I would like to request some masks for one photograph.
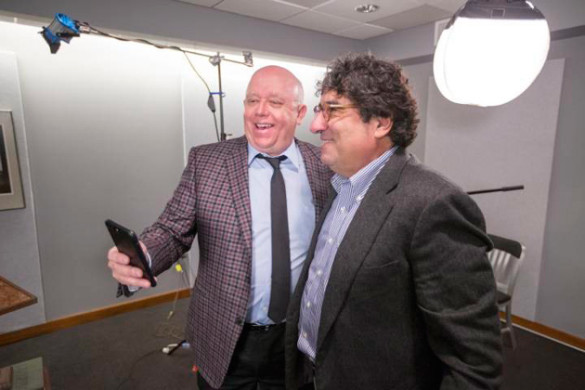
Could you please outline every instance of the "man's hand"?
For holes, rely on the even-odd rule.
[[[108,266],[112,271],[113,278],[122,284],[131,287],[151,288],[150,280],[143,278],[143,272],[140,268],[129,265],[130,261],[129,257],[118,251],[117,247],[113,246],[108,252],[107,256],[108,262]],[[142,242],[139,243],[146,254],[146,248]]]

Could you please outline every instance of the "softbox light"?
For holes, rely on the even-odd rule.
[[[442,32],[434,54],[433,70],[436,83],[443,96],[455,103],[482,106],[495,106],[504,104],[516,98],[529,87],[541,71],[547,57],[550,43],[550,33],[546,20],[541,12],[526,0],[469,0],[453,17]]]

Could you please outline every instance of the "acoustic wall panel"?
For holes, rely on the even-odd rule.
[[[542,261],[542,251],[550,182],[564,65],[564,59],[547,61],[542,72],[532,86],[516,100],[499,107],[482,108],[455,104],[448,101],[440,94],[432,77],[429,81],[429,90],[427,106],[427,129],[425,152],[425,162],[455,181],[467,191],[496,188],[520,184],[525,186],[524,191],[490,193],[473,196],[486,217],[488,232],[516,239],[524,243],[527,248],[527,254],[517,283],[513,307],[514,314],[533,320],[535,316],[539,277]]]

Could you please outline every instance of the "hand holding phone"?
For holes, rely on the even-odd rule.
[[[146,257],[140,245],[137,235],[131,230],[109,219],[104,222],[119,252],[124,254],[129,257],[131,266],[137,267],[143,271],[143,277],[149,281],[152,287],[156,287],[157,283],[146,259]]]

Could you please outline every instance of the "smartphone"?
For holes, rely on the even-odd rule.
[[[118,250],[129,257],[131,265],[140,268],[143,272],[143,277],[149,280],[152,287],[156,287],[157,283],[146,259],[146,257],[141,247],[137,236],[135,232],[109,219],[104,222]]]

